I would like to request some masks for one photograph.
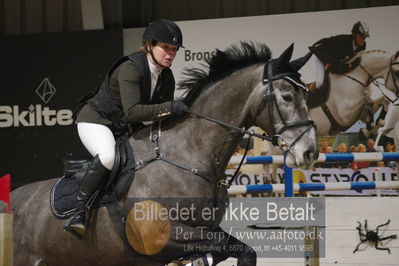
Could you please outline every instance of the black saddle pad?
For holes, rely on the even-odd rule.
[[[52,211],[57,217],[62,219],[70,217],[74,213],[76,209],[77,202],[76,198],[79,185],[76,178],[61,177],[57,182],[52,188],[51,193],[51,198],[50,202]]]
[[[76,160],[64,159],[65,168],[64,175],[52,186],[50,197],[50,203],[53,214],[58,218],[62,219],[66,219],[73,215],[76,210],[77,204],[77,193],[78,191],[86,170],[91,160]],[[135,170],[135,164],[134,155],[128,140],[128,136],[123,136],[118,139],[116,146],[116,157],[114,167],[106,183],[102,186],[100,190],[95,193],[90,201],[94,202],[92,206],[95,208],[101,207],[103,199],[106,201],[109,194],[115,194],[118,200],[122,199],[127,193],[134,178]]]

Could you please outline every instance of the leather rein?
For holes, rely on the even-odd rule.
[[[380,82],[369,73],[366,68],[361,65],[358,66],[367,74],[369,84],[365,84],[350,75],[344,74],[343,75],[352,80],[358,83],[364,87],[368,87],[370,83],[374,84],[377,88],[378,87],[382,95],[390,102],[394,105],[398,105],[398,103],[394,104],[396,103],[399,97],[399,87],[395,79],[394,74],[392,68],[395,65],[399,64],[399,62],[393,62],[394,56],[392,56],[390,60],[390,63],[388,72],[385,78],[385,82],[383,83]],[[382,90],[380,86],[382,85],[386,87],[388,80],[389,76],[391,76],[395,87],[395,91],[396,99],[393,100],[386,95],[386,93]]]

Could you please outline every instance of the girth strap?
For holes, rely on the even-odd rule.
[[[118,234],[125,243],[125,244],[128,243],[127,239],[126,239],[124,227],[125,226],[126,218],[120,209],[119,204],[119,202],[115,194],[116,193],[110,193],[103,199],[103,203],[105,207],[106,207],[113,224]]]
[[[331,113],[329,109],[326,104],[322,104],[321,107],[323,111],[326,115],[330,122],[331,126],[329,132],[331,134],[333,134],[338,131],[338,132],[342,132],[346,130],[348,127],[340,125],[335,119]]]
[[[114,192],[110,194],[108,194],[103,203],[107,210],[110,218],[115,229],[121,239],[126,247],[125,251],[129,253],[130,256],[137,256],[142,254],[136,252],[131,246],[126,236],[125,231],[126,217],[123,213],[119,205],[119,202]]]

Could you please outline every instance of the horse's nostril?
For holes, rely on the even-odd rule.
[[[316,160],[317,160],[319,156],[319,152],[317,150],[313,155],[313,159]]]
[[[316,151],[315,153],[313,149],[309,149],[304,152],[304,157],[305,161],[310,163],[312,161],[316,159],[317,159],[318,155]]]
[[[316,160],[317,160],[319,156],[319,150],[317,147],[315,150],[314,148],[313,159]]]

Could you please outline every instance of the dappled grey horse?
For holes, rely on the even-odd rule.
[[[127,217],[124,226],[126,238],[123,242],[104,207],[94,210],[90,227],[81,241],[62,229],[64,221],[56,219],[51,213],[49,201],[50,188],[58,179],[52,179],[23,186],[12,192],[12,203],[15,222],[14,227],[15,265],[164,265],[172,260],[210,253],[214,265],[229,257],[237,258],[238,265],[256,265],[256,254],[252,248],[224,232],[219,226],[228,203],[225,169],[237,145],[245,133],[269,140],[283,147],[287,155],[297,167],[310,168],[317,157],[316,132],[305,103],[306,88],[299,78],[298,70],[309,58],[301,58],[290,62],[293,49],[293,44],[281,54],[279,58],[271,60],[271,54],[268,46],[242,42],[240,46],[233,46],[225,51],[218,51],[209,62],[209,73],[199,69],[187,70],[189,77],[180,86],[188,91],[185,101],[190,107],[189,112],[182,117],[168,119],[162,122],[160,127],[147,128],[129,137],[137,161],[135,178],[125,198],[118,204]],[[169,215],[165,220],[159,214],[171,207],[186,208],[185,217],[174,221]],[[259,126],[269,134],[263,136],[257,135],[248,129],[253,126]],[[194,208],[212,210],[206,218],[199,212],[191,212]],[[194,250],[186,247],[190,244],[204,245],[204,250]],[[146,158],[155,158],[146,164]],[[195,208],[190,204],[197,199]],[[155,213],[155,218],[150,216]]]

